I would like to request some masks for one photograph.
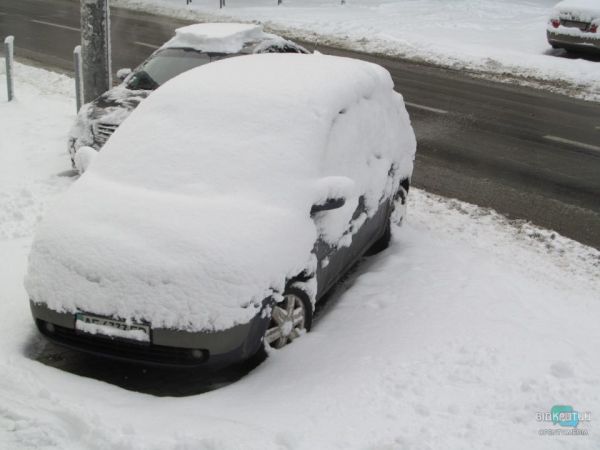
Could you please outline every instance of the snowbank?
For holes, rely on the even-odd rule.
[[[544,87],[591,100],[600,100],[600,63],[583,59],[562,58],[563,50],[552,50],[546,39],[546,27],[556,0],[458,0],[450,1],[428,0],[348,0],[344,6],[335,0],[284,0],[279,7],[274,0],[228,0],[226,9],[218,10],[218,2],[211,0],[195,0],[189,7],[181,0],[113,0],[115,5],[192,20],[207,21],[260,21],[275,32],[283,33],[292,38],[412,59],[452,68],[501,75],[512,81],[517,76]]]
[[[402,98],[394,92],[390,74],[379,66],[356,60],[319,55],[267,54],[232,58],[191,70],[173,79],[149,96],[115,133],[84,174],[41,224],[31,253],[27,289],[33,299],[59,311],[80,311],[149,321],[155,327],[222,330],[254,318],[268,295],[283,292],[286,280],[312,268],[312,252],[318,230],[309,214],[312,205],[323,199],[324,190],[339,189],[340,180],[331,176],[346,177],[354,187],[344,207],[332,214],[346,227],[334,231],[322,230],[332,244],[352,239],[346,232],[360,196],[364,194],[367,214],[374,215],[382,198],[390,198],[402,179],[410,176],[416,144]],[[389,183],[388,172],[395,167],[393,183]]]
[[[14,204],[13,212],[23,212],[23,220],[0,221],[0,447],[13,450],[44,449],[76,450],[87,449],[167,450],[196,449],[334,449],[396,448],[461,450],[467,448],[549,450],[598,448],[598,427],[594,414],[600,410],[599,381],[600,253],[544,229],[509,221],[485,209],[411,190],[408,220],[402,229],[395,229],[391,249],[361,265],[314,324],[313,331],[283,350],[274,352],[266,362],[239,382],[211,393],[183,398],[159,398],[124,390],[109,384],[59,371],[32,360],[45,350],[32,322],[22,281],[38,209],[66,189],[73,179],[55,176],[67,163],[63,142],[74,115],[74,99],[58,94],[55,88],[73,83],[52,73],[17,65],[17,102],[9,105],[0,98],[1,192],[19,198],[22,187],[31,191],[31,206]],[[592,411],[592,422],[580,424],[589,436],[540,436],[539,429],[560,427],[536,421],[537,412],[548,412],[554,404],[572,405],[578,411]]]
[[[69,183],[68,179],[59,175],[66,169],[63,156],[50,151],[58,144],[64,147],[64,123],[75,115],[75,101],[72,93],[74,84],[72,79],[49,71],[45,77],[46,82],[39,88],[39,70],[19,63],[15,63],[15,100],[10,104],[6,102],[5,66],[4,59],[0,58],[0,176],[1,183],[0,194],[0,241],[25,237],[30,238],[37,221],[41,215],[47,199],[56,191],[62,191],[65,185]],[[44,102],[35,101],[39,95],[44,95]],[[24,142],[29,143],[29,147],[23,147]],[[0,260],[5,257],[0,253]]]

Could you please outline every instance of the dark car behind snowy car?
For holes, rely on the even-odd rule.
[[[231,58],[185,72],[161,86],[139,106],[100,152],[91,151],[93,159],[82,175],[40,222],[31,250],[26,285],[35,322],[42,333],[60,344],[102,355],[163,364],[216,366],[230,364],[251,357],[264,345],[280,348],[310,329],[315,304],[365,252],[385,249],[390,241],[391,226],[402,219],[416,147],[415,138],[401,94],[396,93],[390,74],[380,66],[357,60],[321,55],[289,54],[264,54]]]
[[[600,0],[565,0],[556,5],[547,26],[547,38],[550,45],[554,48],[562,48],[569,51],[589,51],[600,52]]]
[[[130,74],[125,68],[118,73],[124,76],[122,83],[106,92],[90,103],[83,105],[69,134],[68,150],[73,164],[76,151],[83,146],[88,146],[97,150],[101,148],[134,108],[154,90],[173,77],[193,68],[215,61],[235,56],[259,53],[309,53],[306,49],[277,35],[265,33],[260,25],[232,23],[206,23],[187,26],[176,30],[175,36],[155,52]]]

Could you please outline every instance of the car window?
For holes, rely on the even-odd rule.
[[[306,49],[290,41],[281,39],[269,39],[271,40],[264,41],[255,46],[252,50],[253,53],[309,53]]]
[[[127,81],[126,88],[134,90],[154,90],[170,79],[188,70],[205,64],[214,61],[232,56],[231,54],[209,53],[205,53],[190,49],[165,49],[159,51],[154,54],[146,61],[131,75]]]
[[[306,53],[302,49],[289,43],[282,45],[275,44],[262,49],[261,49],[260,53]]]

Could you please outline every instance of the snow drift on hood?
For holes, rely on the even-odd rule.
[[[271,54],[232,58],[194,69],[174,78],[150,95],[123,123],[86,171],[41,222],[31,251],[26,286],[31,298],[59,311],[82,311],[148,321],[155,327],[168,327],[191,330],[222,329],[250,320],[258,311],[264,297],[283,290],[286,279],[311,266],[311,250],[319,232],[309,213],[311,206],[334,190],[354,186],[347,203],[356,205],[358,194],[364,194],[367,208],[373,213],[384,193],[396,189],[400,180],[411,174],[416,143],[401,95],[395,93],[389,72],[379,66],[356,60],[319,55]],[[393,163],[396,167],[393,184],[385,178]]]

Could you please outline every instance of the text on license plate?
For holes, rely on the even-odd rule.
[[[91,334],[96,335],[96,334],[108,337],[126,339],[143,342],[150,342],[150,327],[146,325],[107,318],[100,317],[86,314],[76,314],[75,328],[80,331]]]

